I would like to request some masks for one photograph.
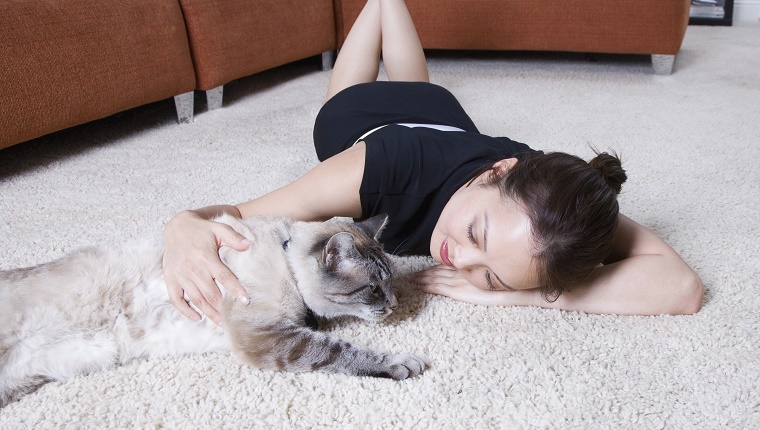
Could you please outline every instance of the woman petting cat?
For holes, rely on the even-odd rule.
[[[322,220],[337,216],[365,219],[386,212],[390,221],[381,238],[388,253],[432,256],[438,265],[414,275],[422,290],[479,305],[529,305],[597,313],[652,315],[695,313],[701,308],[703,290],[701,280],[673,249],[651,231],[618,212],[617,196],[626,177],[617,156],[600,153],[588,163],[570,154],[539,152],[507,138],[482,135],[451,93],[430,82],[421,43],[403,0],[369,0],[349,33],[334,66],[325,103],[316,120],[313,140],[321,163],[290,184],[254,200],[233,206],[215,206],[178,213],[163,231],[166,248],[163,260],[171,302],[188,318],[201,318],[183,298],[183,292],[206,316],[218,322],[221,294],[215,280],[245,302],[245,291],[217,257],[221,245],[243,250],[252,245],[228,227],[208,220],[224,212],[242,218],[273,214],[304,220]],[[390,82],[376,82],[381,55]]]

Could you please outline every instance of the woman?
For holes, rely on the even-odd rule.
[[[403,0],[369,0],[349,33],[332,72],[326,102],[315,121],[314,142],[321,163],[294,182],[254,200],[234,206],[216,206],[178,213],[166,226],[164,265],[169,294],[175,306],[187,317],[201,319],[183,298],[183,293],[202,313],[220,323],[218,308],[222,296],[215,280],[245,302],[245,291],[218,258],[217,251],[222,244],[242,251],[251,245],[228,227],[207,220],[223,212],[242,217],[275,214],[302,220],[324,220],[337,216],[361,219],[386,211],[391,219],[381,239],[390,253],[431,255],[438,265],[414,275],[423,291],[477,304],[530,305],[596,313],[633,314],[681,314],[699,311],[704,290],[700,279],[675,251],[653,233],[618,212],[617,194],[626,176],[617,157],[600,153],[589,163],[565,153],[544,154],[512,139],[482,136],[450,92],[430,83],[423,50]],[[381,54],[390,82],[377,82]]]

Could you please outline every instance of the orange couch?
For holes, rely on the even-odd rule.
[[[652,55],[655,74],[670,74],[675,56],[679,50],[685,34],[689,18],[690,0],[445,0],[405,0],[414,21],[424,48],[455,50],[496,50],[563,51],[590,53],[644,54]],[[337,21],[338,45],[342,44],[366,0],[335,0]]]
[[[367,0],[2,0],[0,8],[0,149],[26,140],[172,96],[175,100],[179,122],[192,122],[195,89],[207,92],[209,110],[222,106],[223,86],[232,80],[293,61],[321,54],[324,68],[331,68],[334,51],[341,43]],[[676,53],[680,48],[689,18],[689,0],[543,0],[406,0],[425,49],[576,51],[594,53],[651,54],[656,73],[670,73]]]
[[[108,116],[121,111],[174,96],[180,122],[191,122],[193,118],[193,90],[208,90],[213,99],[210,108],[221,106],[222,86],[232,80],[293,61],[324,53],[324,67],[330,67],[336,39],[332,0],[1,0],[0,6],[0,149],[52,132]]]

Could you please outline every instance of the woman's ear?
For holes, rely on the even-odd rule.
[[[517,165],[519,159],[512,157],[514,158],[509,158],[500,160],[493,164],[491,171],[490,169],[490,174],[497,177],[502,177],[513,168]]]

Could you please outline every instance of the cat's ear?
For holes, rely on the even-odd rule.
[[[380,214],[355,224],[360,227],[366,234],[376,240],[378,240],[382,232],[386,226],[389,218],[387,214]]]
[[[323,249],[322,258],[323,263],[331,272],[337,269],[342,261],[348,259],[357,257],[359,254],[356,248],[354,236],[347,232],[339,232],[330,238]]]

